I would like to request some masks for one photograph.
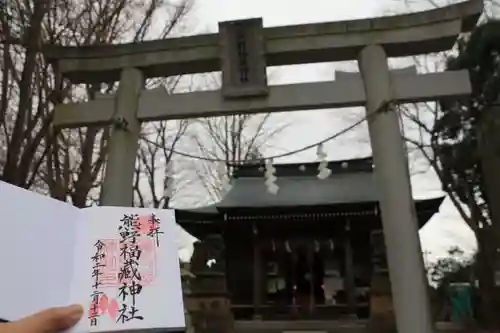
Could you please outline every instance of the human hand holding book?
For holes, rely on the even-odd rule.
[[[177,249],[175,242],[175,215],[173,210],[114,207],[93,207],[84,209],[0,182],[0,222],[3,230],[0,234],[0,261],[6,269],[0,277],[0,318],[14,321],[46,308],[78,304],[84,307],[84,316],[69,333],[105,332],[160,331],[183,332],[185,326],[180,273]]]
[[[78,323],[82,317],[83,313],[83,308],[79,305],[75,305],[66,307],[47,309],[22,319],[13,322],[9,322],[0,324],[0,333],[61,333],[72,327]]]

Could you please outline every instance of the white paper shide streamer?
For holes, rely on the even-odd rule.
[[[269,193],[275,195],[279,192],[279,187],[276,183],[277,178],[275,175],[276,170],[274,166],[273,165],[273,161],[272,159],[268,159],[265,163],[265,184]]]
[[[318,172],[318,173],[317,177],[322,180],[326,179],[327,178],[331,175],[332,171],[328,168],[327,154],[324,152],[322,143],[317,148],[317,157],[319,161]]]

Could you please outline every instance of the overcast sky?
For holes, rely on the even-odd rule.
[[[194,7],[190,19],[192,23],[189,33],[217,31],[218,22],[223,21],[258,17],[262,17],[265,27],[332,21],[380,16],[394,10],[402,11],[403,0],[354,0],[346,1],[310,0],[306,1],[290,0],[198,0]],[[318,141],[329,136],[350,124],[364,113],[362,109],[344,109],[340,110],[323,110],[280,114],[273,119],[276,124],[286,122],[291,124],[287,130],[274,140],[263,154],[267,156],[289,150],[293,150]],[[432,219],[420,233],[424,249],[433,253],[432,257],[444,255],[447,249],[454,245],[458,245],[468,252],[475,248],[475,242],[472,233],[461,219],[449,201],[441,207],[441,212]],[[356,70],[356,65],[347,63],[328,64],[289,66],[274,69],[271,84],[330,80],[334,79],[334,69]],[[370,151],[365,125],[353,132],[325,145],[329,160],[369,156]],[[412,180],[414,195],[418,197],[434,197],[441,194],[440,185],[431,171],[423,175],[414,176]],[[279,162],[305,162],[316,160],[315,149],[278,161]],[[421,9],[428,5],[424,0],[417,3]]]

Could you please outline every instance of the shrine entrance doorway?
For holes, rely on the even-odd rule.
[[[285,254],[285,265],[284,270],[286,273],[285,281],[289,291],[287,302],[290,305],[294,305],[299,311],[313,313],[316,304],[324,304],[325,300],[325,293],[323,288],[324,270],[324,259],[320,253],[314,251],[309,246],[298,246],[295,252]]]
[[[265,284],[265,301],[262,307],[264,317],[270,319],[290,318],[303,319],[318,319],[336,317],[354,310],[348,308],[346,298],[345,281],[345,273],[342,267],[345,263],[338,256],[344,249],[330,250],[325,250],[325,242],[299,240],[287,242],[282,246],[276,247],[272,254],[268,250],[261,253],[266,265]],[[281,247],[281,251],[276,250]]]

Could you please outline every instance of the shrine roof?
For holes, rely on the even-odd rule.
[[[372,157],[328,162],[328,167],[333,173],[326,179],[317,178],[319,162],[307,163],[279,164],[274,165],[277,179],[276,184],[280,187],[276,196],[267,190],[264,177],[265,169],[264,164],[252,164],[236,166],[233,173],[232,187],[220,202],[204,207],[186,210],[183,212],[209,216],[222,210],[236,208],[255,208],[323,206],[349,204],[375,203],[379,201],[379,192],[374,178]]]
[[[319,163],[302,163],[275,165],[277,179],[276,183],[280,188],[276,195],[269,193],[265,184],[265,168],[263,164],[244,165],[236,166],[233,175],[232,187],[220,202],[203,207],[183,210],[176,210],[177,221],[189,232],[200,238],[207,234],[220,232],[220,224],[223,220],[255,217],[260,218],[262,214],[271,219],[279,220],[291,214],[293,219],[299,221],[300,214],[310,214],[313,207],[315,212],[327,212],[326,218],[333,216],[376,216],[379,197],[379,191],[374,178],[372,158],[358,159],[328,162],[328,167],[332,170],[332,174],[326,179],[317,178]],[[443,197],[415,201],[421,228],[437,210],[442,203]]]
[[[264,175],[265,169],[264,164],[245,165],[236,167],[233,176],[233,185],[231,189],[221,201],[216,204],[217,208],[232,208],[309,206],[371,202],[377,202],[379,198],[377,186],[375,184],[373,170],[373,163],[371,158],[336,161],[329,161],[328,166],[333,173],[326,180],[317,178],[319,163],[305,163],[274,165],[277,179],[276,183],[280,188],[276,195],[269,193],[266,188]]]

